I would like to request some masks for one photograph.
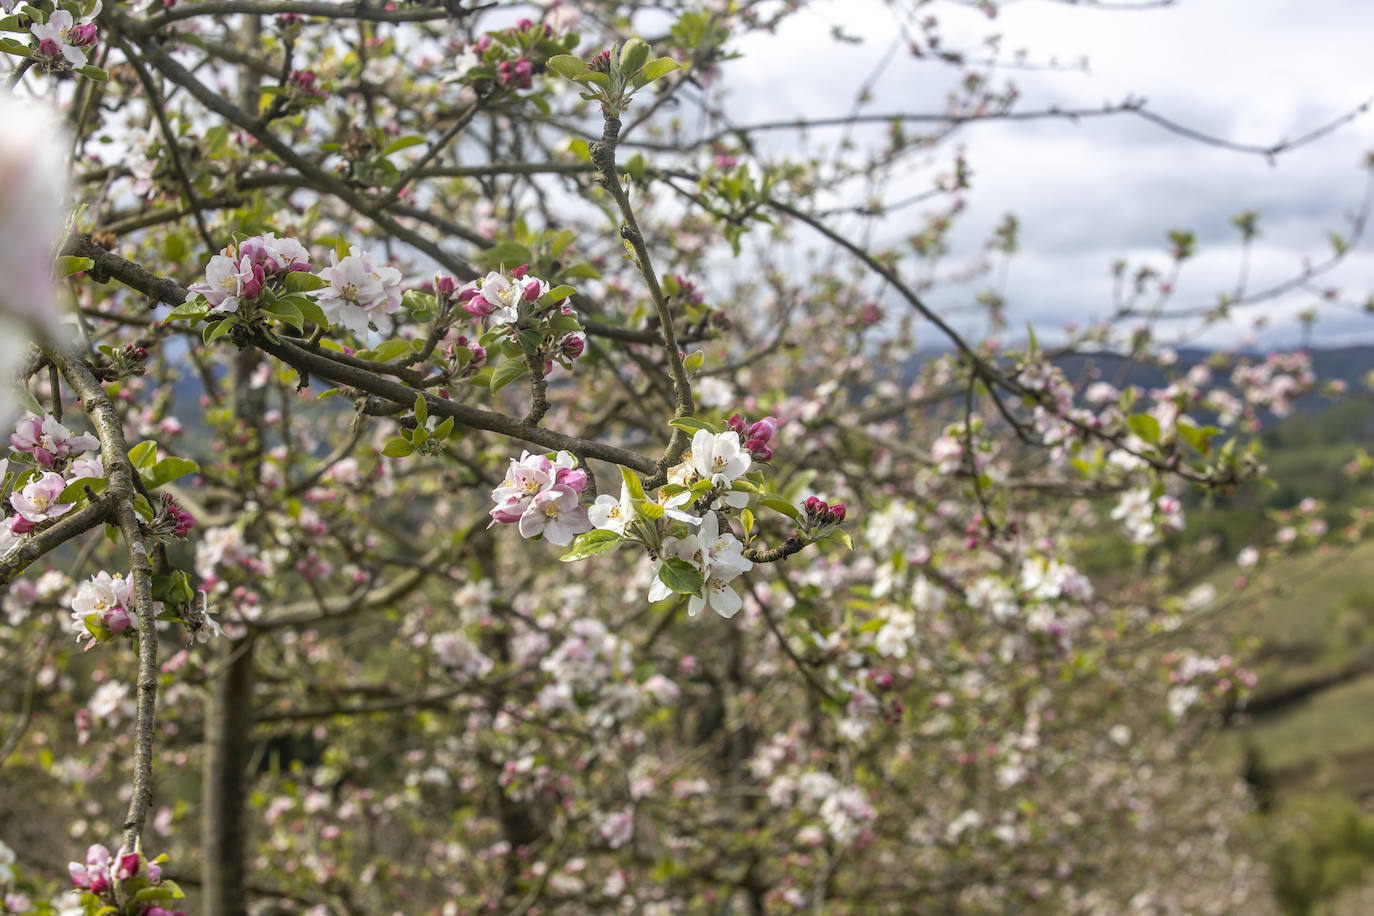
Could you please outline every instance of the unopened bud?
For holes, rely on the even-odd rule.
[[[651,51],[650,46],[640,38],[630,38],[622,47],[619,59],[619,65],[622,75],[627,78],[632,77],[640,71],[648,61]]]

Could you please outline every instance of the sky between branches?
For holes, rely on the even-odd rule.
[[[1295,274],[1306,256],[1319,262],[1331,252],[1326,234],[1359,206],[1364,194],[1363,155],[1374,147],[1373,111],[1314,144],[1285,153],[1272,165],[1262,157],[1199,145],[1137,119],[968,124],[958,134],[974,174],[967,212],[954,238],[965,252],[973,252],[1006,211],[1019,215],[1023,249],[1011,264],[1005,287],[1011,329],[1105,317],[1109,310],[1110,264],[1115,257],[1146,258],[1164,268],[1165,233],[1177,227],[1197,232],[1200,255],[1186,267],[1176,305],[1207,305],[1235,284],[1240,247],[1229,219],[1244,208],[1260,211],[1261,234],[1252,257],[1252,290]],[[938,3],[947,46],[971,47],[991,30],[1003,33],[1005,52],[1026,47],[1033,63],[1055,57],[1070,70],[1003,70],[1021,88],[1021,108],[1091,107],[1143,95],[1151,110],[1190,127],[1243,143],[1268,144],[1303,134],[1374,97],[1374,72],[1368,67],[1367,38],[1374,33],[1374,4],[1334,0],[1182,0],[1173,8],[1139,11],[1095,10],[1042,0],[1022,0],[1006,5],[996,20]],[[846,113],[853,104],[853,93],[899,39],[897,10],[874,0],[820,3],[785,23],[777,36],[757,35],[733,44],[745,57],[726,64],[722,79],[736,123]],[[863,111],[939,111],[955,70],[935,63],[917,64],[899,47]],[[1295,314],[1314,303],[1314,295],[1299,293],[1253,310],[1202,340],[1225,346],[1243,339],[1255,314],[1272,316],[1257,342],[1266,346],[1293,344],[1300,336]],[[1358,302],[1374,287],[1374,240],[1366,235],[1344,265],[1318,283],[1340,285]],[[1314,332],[1316,343],[1374,342],[1374,318],[1328,307]],[[915,226],[915,213],[908,209],[877,229],[871,238],[878,245],[896,243]],[[967,302],[970,289],[953,286],[932,297],[941,306]],[[834,24],[865,40],[857,45],[838,44],[829,37]],[[774,152],[796,144],[796,134],[779,134],[770,141]],[[906,192],[927,188],[933,171],[914,175]],[[833,143],[839,132],[817,132],[811,143]],[[1072,69],[1086,55],[1090,69]]]

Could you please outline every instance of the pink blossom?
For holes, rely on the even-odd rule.
[[[62,475],[50,471],[24,487],[21,492],[11,494],[11,504],[24,519],[35,524],[42,521],[59,517],[71,509],[74,504],[58,502],[58,498],[67,485]]]

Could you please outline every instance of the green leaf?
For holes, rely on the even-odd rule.
[[[1136,414],[1129,417],[1127,421],[1128,426],[1138,437],[1151,444],[1159,445],[1161,432],[1160,425],[1156,418],[1148,414]]]
[[[451,436],[454,425],[454,417],[447,417],[434,429],[433,438],[437,440],[446,440]]]
[[[528,368],[522,360],[512,359],[504,362],[495,368],[491,377],[490,386],[490,391],[494,393],[519,378],[527,372]]]
[[[294,271],[287,274],[284,283],[285,288],[288,293],[308,292],[324,288],[328,285],[323,279],[311,273],[303,271]]]
[[[594,529],[576,537],[567,552],[559,558],[561,562],[574,562],[614,550],[618,547],[622,540],[621,536],[612,531],[600,529]]]
[[[590,161],[590,150],[587,141],[579,138],[570,142],[569,147],[569,151],[582,160],[586,161]]]
[[[212,343],[229,332],[238,322],[236,316],[229,316],[212,325],[207,325],[203,333],[203,339],[206,344]]]
[[[410,341],[399,339],[392,339],[380,343],[377,347],[359,354],[362,358],[377,362],[388,362],[412,351]]]
[[[715,425],[692,417],[684,417],[675,419],[668,421],[670,426],[692,433],[698,430],[706,430],[714,434],[719,432]]]
[[[299,332],[303,331],[304,325],[304,318],[299,308],[289,299],[285,298],[270,302],[259,303],[259,311],[275,318],[292,326]]]
[[[703,350],[697,350],[685,358],[684,363],[684,367],[687,372],[694,373],[700,370],[704,366],[705,356]]]
[[[400,438],[393,438],[386,444],[381,453],[384,457],[406,457],[412,455],[414,450],[411,444]]]
[[[108,78],[108,73],[96,65],[87,65],[77,69],[77,72],[90,79],[100,82],[105,82]]]
[[[805,517],[801,510],[786,500],[776,497],[767,497],[761,500],[761,504],[788,517],[799,525],[804,525]]]
[[[426,402],[423,395],[417,395],[414,406],[414,411],[417,422],[420,426],[424,426],[428,420],[428,411]]]
[[[667,57],[661,57],[644,65],[636,76],[634,82],[637,87],[641,87],[679,69],[680,65],[677,61]]]
[[[634,505],[639,514],[650,521],[656,521],[664,516],[665,512],[664,507],[655,502],[645,500],[643,501],[636,501]]]
[[[68,484],[57,498],[56,503],[74,503],[84,495],[87,487],[97,493],[103,492],[108,485],[108,478],[83,477],[75,480]]]
[[[561,54],[550,58],[545,65],[551,70],[568,79],[573,79],[587,71],[587,64],[579,58],[569,54]]]
[[[562,314],[561,313],[553,316],[548,323],[549,328],[553,333],[564,334],[577,331],[581,329],[581,324],[575,315]]]
[[[575,235],[571,229],[564,229],[557,233],[549,246],[549,252],[555,258],[560,256],[575,239]],[[581,141],[585,145],[585,141]]]
[[[416,135],[411,135],[398,138],[385,147],[380,155],[384,157],[399,151],[413,146],[420,145],[426,142],[423,137]]]
[[[204,302],[189,302],[175,307],[164,320],[163,324],[178,320],[188,320],[192,327],[207,315],[208,309]]]
[[[129,450],[128,457],[134,469],[141,471],[152,466],[156,459],[156,443],[151,440],[144,440]]]
[[[504,266],[513,267],[529,263],[532,259],[529,248],[516,242],[510,241],[505,241],[481,252],[477,258],[478,262],[485,266],[496,268]]]
[[[836,528],[824,536],[823,540],[834,540],[844,545],[848,550],[853,551],[853,546],[852,539],[849,533],[843,529]]]
[[[543,336],[540,332],[526,329],[517,332],[517,337],[522,353],[528,356],[538,357],[539,346],[543,340]]]
[[[657,577],[675,593],[689,595],[700,596],[705,583],[700,571],[687,561],[676,557],[663,558]]]
[[[609,75],[596,71],[588,70],[574,77],[574,81],[578,82],[584,85],[589,84],[593,85],[603,90],[609,90],[612,84]]]
[[[95,265],[91,258],[72,256],[61,256],[56,259],[56,274],[59,279],[71,276],[76,273],[88,270]]]
[[[575,294],[576,291],[574,287],[566,285],[560,285],[551,289],[545,294],[540,299],[541,304],[552,305]]]
[[[1211,452],[1211,440],[1220,430],[1214,426],[1208,426],[1204,428],[1199,428],[1195,425],[1185,420],[1181,420],[1176,424],[1180,434],[1189,445],[1201,454],[1206,455]]]
[[[313,300],[306,299],[302,302],[298,302],[297,306],[305,319],[310,321],[321,328],[330,328],[330,322],[320,306]]]
[[[646,498],[640,478],[634,471],[621,465],[620,469],[623,482],[632,499],[643,500]]]
[[[150,471],[146,472],[141,475],[145,485],[149,489],[154,489],[188,474],[199,472],[200,467],[196,461],[189,459],[177,457],[169,457],[157,462]]]
[[[598,279],[602,276],[597,269],[589,263],[585,262],[579,262],[563,272],[565,276],[575,279]]]

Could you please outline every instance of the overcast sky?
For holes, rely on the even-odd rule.
[[[1134,118],[969,125],[958,135],[975,175],[957,238],[962,250],[972,254],[1006,211],[1022,221],[1022,250],[1012,263],[1005,287],[1012,327],[1083,322],[1109,312],[1111,260],[1149,258],[1161,267],[1167,230],[1184,227],[1198,233],[1201,254],[1185,270],[1177,304],[1207,305],[1235,284],[1239,252],[1230,218],[1246,208],[1259,211],[1262,236],[1253,254],[1251,290],[1296,274],[1305,257],[1319,263],[1332,251],[1326,236],[1362,203],[1366,180],[1358,165],[1374,144],[1373,112],[1312,145],[1281,155],[1277,162],[1197,144]],[[1374,97],[1369,41],[1374,37],[1374,3],[1366,0],[1181,0],[1171,9],[1113,12],[1041,0],[1010,2],[993,21],[974,11],[938,2],[924,8],[941,16],[946,46],[972,48],[991,31],[1004,35],[1003,49],[1027,48],[1032,62],[1089,60],[1088,70],[1005,70],[1002,74],[1018,83],[1024,108],[1095,106],[1143,95],[1152,110],[1172,120],[1238,142],[1265,145],[1302,134]],[[746,56],[729,64],[720,85],[730,87],[730,109],[738,122],[845,113],[854,92],[899,38],[897,22],[912,0],[888,6],[874,0],[820,2],[787,22],[776,36],[758,36],[732,45]],[[916,61],[900,51],[877,84],[868,111],[938,111],[958,69]],[[1255,313],[1269,313],[1272,323],[1258,338],[1262,345],[1293,343],[1299,335],[1295,314],[1315,301],[1313,294],[1300,293],[1250,312],[1206,342],[1231,344],[1244,336]],[[1366,237],[1343,266],[1318,283],[1339,285],[1359,303],[1374,289],[1374,240]],[[1374,320],[1350,310],[1326,309],[1315,330],[1317,343],[1374,342]],[[918,212],[909,209],[879,228],[874,242],[895,243],[915,229]],[[835,44],[828,35],[835,25],[864,39],[857,45]],[[952,289],[934,301],[953,306],[968,299],[968,290]],[[927,185],[930,177],[913,173],[911,191]],[[779,136],[774,151],[799,141]]]

